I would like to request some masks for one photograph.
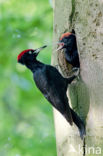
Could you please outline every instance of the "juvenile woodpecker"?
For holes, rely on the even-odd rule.
[[[74,33],[67,32],[67,33],[62,34],[62,36],[61,36],[58,44],[59,46],[57,50],[57,51],[63,49],[65,54],[65,58],[69,64],[70,64],[75,68],[79,68],[80,66],[79,58],[77,46],[76,39],[76,37]]]
[[[74,76],[68,78],[64,78],[58,71],[56,68],[50,65],[47,65],[37,60],[37,57],[40,51],[46,47],[47,46],[43,46],[43,47],[36,49],[37,50],[29,49],[25,50],[20,53],[17,58],[18,62],[24,65],[32,71],[34,80],[37,87],[42,93],[49,102],[61,113],[70,124],[71,126],[73,123],[74,122],[78,128],[80,133],[80,136],[83,140],[83,136],[85,135],[85,126],[83,122],[77,114],[71,109],[69,105],[68,100],[66,93],[68,84],[70,84],[76,77],[76,75],[72,75]]]

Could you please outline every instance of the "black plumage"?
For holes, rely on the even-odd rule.
[[[61,50],[59,49],[64,49],[65,57],[65,58],[69,64],[71,64],[73,67],[78,68],[80,67],[79,57],[78,52],[76,38],[75,34],[67,32],[68,33],[64,33],[61,37],[59,43],[60,46],[62,46],[58,49]]]
[[[75,112],[70,108],[68,100],[66,93],[68,85],[69,84],[74,80],[76,76],[74,74],[72,77],[68,78],[64,78],[59,72],[56,68],[50,65],[47,65],[43,63],[38,61],[36,58],[40,50],[44,48],[40,48],[36,50],[29,49],[31,50],[29,50],[23,51],[23,52],[19,54],[18,58],[18,62],[24,65],[32,71],[34,80],[36,85],[43,94],[48,101],[63,115],[70,124],[71,126],[73,123],[73,122],[77,125],[78,129],[79,129],[81,138],[85,135],[85,127],[83,122]]]

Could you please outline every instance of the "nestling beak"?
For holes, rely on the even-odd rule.
[[[56,52],[64,48],[64,43],[63,42],[59,42],[58,44],[59,46],[56,50]]]
[[[45,45],[35,50],[34,53],[38,55],[40,51],[47,47],[47,45]]]

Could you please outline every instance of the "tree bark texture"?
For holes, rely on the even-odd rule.
[[[57,148],[58,156],[84,156],[82,155],[91,156],[96,156],[97,154],[101,156],[103,155],[103,0],[55,0],[54,3],[54,42],[58,42],[61,35],[65,32],[69,32],[73,29],[75,30],[76,34],[78,48],[80,60],[80,78],[76,80],[77,81],[70,85],[68,90],[69,100],[71,106],[74,110],[84,121],[86,125],[87,134],[85,140],[80,139],[78,130],[75,125],[71,127],[63,117],[60,113],[55,110],[54,111],[55,124],[56,136]],[[55,46],[53,51],[52,60],[52,64],[57,67],[59,66],[59,70],[63,76],[67,77],[70,75],[71,67],[65,60],[63,51],[55,52],[56,46]]]

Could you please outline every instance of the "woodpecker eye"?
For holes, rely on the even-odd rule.
[[[27,52],[30,54],[32,54],[32,51]]]

